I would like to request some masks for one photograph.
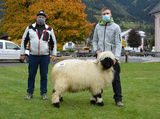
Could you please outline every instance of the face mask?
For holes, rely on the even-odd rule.
[[[111,21],[110,20],[110,15],[105,15],[101,17],[103,18],[102,19],[107,22]]]
[[[40,25],[44,25],[45,24],[45,20],[46,19],[42,18],[37,17],[37,23]]]

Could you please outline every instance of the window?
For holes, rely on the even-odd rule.
[[[68,43],[68,46],[72,46],[72,43]]]
[[[6,49],[18,49],[16,50],[21,49],[19,47],[12,43],[6,43]]]
[[[3,49],[3,42],[0,42],[0,49]]]

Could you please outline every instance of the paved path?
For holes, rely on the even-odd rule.
[[[145,57],[140,57],[130,56],[128,57],[128,61],[129,63],[133,62],[138,63],[153,62],[160,62],[160,57],[153,57],[149,56]],[[0,62],[0,66],[8,66],[23,65],[27,65],[27,63],[12,62]],[[67,56],[63,57],[59,57],[56,59],[61,60],[70,59],[74,59],[74,58],[70,56]],[[95,57],[78,57],[80,58],[75,58],[78,59],[86,60],[89,59],[95,59]],[[120,62],[124,63],[125,61],[125,57],[124,56],[120,58]],[[53,64],[54,64],[58,62],[57,60],[56,62],[50,63]]]
[[[141,57],[129,56],[128,58],[128,62],[135,62],[139,63],[137,62],[141,63],[142,61],[142,63],[149,62],[160,62],[160,57],[153,57],[149,56],[145,57]],[[121,57],[120,60],[120,62],[125,62],[125,57]]]

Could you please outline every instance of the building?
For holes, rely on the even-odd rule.
[[[160,52],[160,1],[150,12],[149,14],[156,16],[155,17],[155,50],[156,52]]]
[[[75,44],[74,43],[70,41],[70,42],[65,43],[64,47],[63,45],[63,50],[71,50],[75,48]]]

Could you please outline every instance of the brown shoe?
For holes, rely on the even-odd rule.
[[[117,101],[119,102],[116,102],[116,106],[121,107],[125,106],[124,105],[121,101]]]

